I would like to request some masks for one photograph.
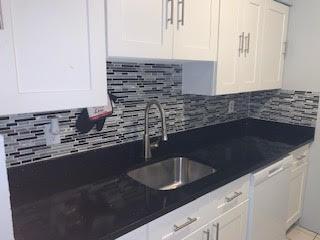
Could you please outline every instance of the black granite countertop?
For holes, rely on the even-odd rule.
[[[9,169],[9,178],[15,235],[16,240],[95,240],[114,239],[167,213],[201,196],[260,168],[279,160],[295,149],[313,141],[314,135],[314,128],[302,127],[286,124],[249,119],[237,121],[169,135],[169,141],[154,152],[154,157],[149,164],[158,161],[174,156],[184,156],[209,165],[217,169],[216,173],[184,187],[170,191],[157,191],[144,186],[133,180],[126,175],[127,171],[145,164],[142,155],[142,142],[135,142],[69,156],[46,162]]]

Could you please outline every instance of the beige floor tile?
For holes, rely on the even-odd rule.
[[[288,239],[289,240],[314,240],[317,234],[302,228],[297,226],[290,230],[287,235]]]

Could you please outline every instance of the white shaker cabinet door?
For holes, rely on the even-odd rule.
[[[0,61],[0,115],[7,114],[27,112],[45,111],[92,106],[107,105],[106,92],[106,73],[104,0],[97,0],[93,1],[87,0],[31,0],[27,1],[15,0],[1,0],[1,13],[2,23],[0,29],[0,50],[1,54]]]
[[[285,55],[286,47],[287,35],[288,21],[289,7],[285,5],[271,0],[266,0],[267,4],[264,16],[264,22],[262,39],[261,66],[261,89],[267,90],[268,89],[274,89],[281,88],[282,84],[282,80]]]
[[[260,86],[260,59],[263,21],[265,0],[244,0],[243,15],[243,26],[242,28],[244,32],[244,48],[240,64],[239,79],[240,77],[240,91],[242,92],[259,90]]]
[[[243,49],[243,42],[244,32],[241,32],[240,28],[241,26],[242,0],[222,0],[220,3],[220,14],[218,50],[217,68],[216,91],[216,95],[223,94],[236,93],[240,91],[239,72],[239,63],[240,59]]]
[[[107,52],[109,57],[123,57],[146,58],[153,58],[172,59],[173,30],[173,18],[175,14],[174,9],[174,0],[107,0]]]
[[[247,223],[248,217],[247,218],[248,206],[248,200],[240,205],[233,209],[227,212],[218,218],[216,219],[211,223],[212,227],[212,231],[213,239],[216,240],[246,240]]]
[[[303,164],[303,165],[297,167],[293,167],[291,171],[290,183],[289,188],[289,203],[288,212],[287,229],[289,229],[295,222],[299,220],[302,215],[302,211],[304,196],[306,180],[307,172],[307,164]]]
[[[219,7],[220,0],[198,0],[175,0],[176,11],[174,40],[173,59],[191,60],[214,61],[216,60],[216,55],[218,35]]]

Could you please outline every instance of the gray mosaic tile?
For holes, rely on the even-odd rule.
[[[315,127],[316,125],[317,116],[319,101],[319,93],[311,92],[307,92],[287,90],[272,90],[270,91],[254,92],[250,94],[250,102],[249,107],[250,111],[249,115],[253,118],[286,123],[294,124],[298,125]]]
[[[285,91],[268,91],[253,93],[245,93],[210,97],[194,95],[182,95],[182,69],[181,65],[161,64],[148,64],[116,62],[108,62],[107,66],[108,80],[108,90],[118,98],[113,115],[107,118],[105,125],[101,132],[93,130],[86,134],[80,134],[75,128],[75,122],[82,109],[75,109],[52,112],[43,112],[31,114],[20,114],[0,117],[0,134],[4,135],[7,160],[7,167],[13,167],[52,159],[56,157],[78,152],[82,152],[90,150],[138,140],[142,139],[144,127],[144,111],[146,104],[149,100],[156,99],[162,104],[165,110],[168,130],[171,133],[242,119],[251,116],[255,118],[291,123],[301,125],[314,126],[316,118],[319,95],[314,93]],[[53,146],[46,146],[44,134],[45,125],[49,123],[51,118],[59,118],[61,134],[61,144]],[[156,135],[160,126],[159,113],[154,110],[150,112],[151,126],[150,133]],[[235,113],[228,114],[228,105],[231,100],[235,101]]]

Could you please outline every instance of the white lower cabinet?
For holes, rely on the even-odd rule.
[[[296,222],[301,218],[302,214],[302,209],[304,197],[305,188],[307,172],[308,160],[308,150],[303,150],[302,152],[300,151],[297,152],[296,156],[294,156],[294,162],[292,163],[291,170],[289,190],[289,201],[288,208],[287,229],[288,229]]]
[[[153,221],[148,224],[148,240],[155,240],[215,240],[215,236],[219,234],[222,236],[218,239],[235,240],[244,240],[246,230],[247,214],[249,177],[245,176],[213,192],[207,194],[188,204]],[[221,229],[216,229],[218,225]],[[233,238],[233,236],[237,236],[239,238]]]
[[[223,240],[245,240],[244,235],[246,230],[249,181],[249,176],[245,176],[223,187],[205,195],[153,221],[148,224],[125,235],[116,240],[219,240],[214,237],[219,236]]]
[[[164,240],[181,239],[194,231],[201,226],[203,221],[201,216],[199,216],[199,210],[200,206],[207,205],[210,201],[209,194],[206,195],[171,212],[153,221],[148,224],[148,229],[149,233],[148,235],[149,239],[160,240]]]
[[[248,200],[228,211],[214,220],[208,224],[200,228],[188,236],[182,239],[185,240],[242,240],[246,240],[247,217],[248,207]]]
[[[212,226],[213,239],[216,240],[245,240],[246,238],[247,221],[248,205],[248,201],[245,201],[238,206],[231,210],[227,212],[213,221]]]

